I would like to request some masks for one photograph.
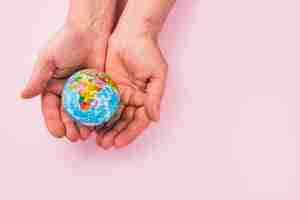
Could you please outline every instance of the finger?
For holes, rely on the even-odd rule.
[[[123,60],[120,59],[120,56],[117,50],[116,50],[114,42],[113,43],[111,39],[108,52],[106,57],[106,61],[104,71],[109,72],[113,80],[117,80],[117,83],[122,82],[128,82],[126,78],[123,77],[127,77],[128,73],[124,68],[120,67],[114,67],[117,66],[123,66]],[[109,70],[112,69],[114,70]]]
[[[61,137],[65,136],[65,127],[62,121],[61,115],[60,112],[60,98],[55,95],[51,93],[44,93],[41,100],[42,102],[42,113],[44,117],[45,122],[48,129],[51,134],[52,135],[57,138],[61,138]]]
[[[99,147],[102,147],[103,134],[101,134],[103,133],[99,134],[95,132],[96,134],[96,142]]]
[[[126,146],[135,140],[143,131],[145,129],[150,125],[150,121],[148,118],[144,108],[142,107],[138,109],[137,109],[135,113],[133,121],[129,124],[127,128],[120,132],[118,136],[115,138],[114,142],[114,146],[117,148],[121,148]]]
[[[162,73],[157,73],[150,78],[150,81],[147,86],[147,97],[145,103],[145,107],[150,119],[154,121],[159,121],[160,115],[160,106],[162,97],[164,92],[165,84],[165,75]]]
[[[48,83],[46,90],[48,92],[50,92],[58,96],[60,96],[62,92],[64,85],[64,80],[51,79]]]
[[[112,119],[106,124],[99,127],[96,127],[96,130],[93,132],[97,135],[96,138],[97,145],[100,147],[102,147],[102,143],[103,137],[105,133],[106,132],[110,130],[111,130],[114,125],[115,124],[116,124],[119,119],[120,119],[121,115],[122,114],[125,107],[123,104],[121,104],[118,111],[117,115],[112,118],[114,119]]]
[[[76,125],[69,115],[62,109],[64,108],[61,108],[61,112],[62,120],[66,128],[66,135],[68,139],[72,142],[77,142],[79,138],[80,137],[79,132]]]
[[[113,146],[115,137],[123,130],[124,130],[133,119],[134,118],[135,108],[133,107],[127,107],[124,111],[121,118],[111,130],[107,132],[103,135],[102,143],[102,147],[105,149],[109,149]]]
[[[99,125],[101,126],[96,126],[94,131],[93,132],[96,136],[96,142],[99,147],[103,147],[101,146],[104,133],[104,130],[103,130],[105,126],[106,125]]]
[[[143,105],[144,105],[146,98],[146,94],[143,92],[137,89],[129,87],[120,87],[120,92],[121,100],[123,104],[132,106],[139,107]]]
[[[96,142],[99,147],[103,147],[101,145],[103,137],[104,132],[104,128],[105,126],[103,123],[102,125],[96,126],[93,132],[91,133],[96,135]]]
[[[87,127],[83,125],[79,125],[79,124],[77,125],[80,133],[80,137],[83,141],[88,139],[91,133],[90,129]]]
[[[144,105],[146,98],[147,97],[145,93],[137,89],[136,89],[134,93],[132,94],[130,99],[129,101],[129,105],[137,107],[139,107],[143,105]]]
[[[75,66],[77,67],[61,68],[57,68],[55,71],[55,73],[53,73],[53,77],[59,79],[65,78],[74,73],[74,72],[83,68],[82,66]]]
[[[130,65],[135,66],[142,69],[148,69],[149,74],[146,76],[148,83],[146,87],[147,98],[145,104],[146,111],[150,119],[154,121],[158,121],[160,117],[160,104],[164,91],[167,72],[167,64],[164,58],[162,53],[158,47],[156,42],[152,40],[147,40],[145,45],[147,45],[147,54],[142,54],[145,56],[135,57],[134,59],[130,59],[127,64]]]
[[[128,2],[128,0],[122,0],[118,1],[116,8],[116,19],[119,19],[121,16]],[[117,25],[116,23],[115,26]]]
[[[94,46],[90,51],[88,58],[87,58],[85,63],[86,67],[92,68],[96,68],[101,71],[104,71],[105,59],[106,58],[107,42],[109,38],[109,35],[103,35],[103,37],[98,38],[98,41],[96,41]]]
[[[125,105],[122,104],[121,103],[117,112],[113,117],[113,118],[108,121],[105,125],[102,130],[104,130],[104,132],[107,132],[112,129],[112,128],[119,120],[120,119],[125,108]]]
[[[36,96],[42,93],[46,87],[48,82],[52,76],[56,68],[54,61],[55,60],[51,60],[46,57],[41,56],[36,63],[34,67],[34,69],[30,79],[21,94],[22,98],[31,98]]]

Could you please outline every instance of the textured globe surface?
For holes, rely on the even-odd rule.
[[[115,115],[118,110],[120,98],[117,86],[110,77],[106,74],[93,69],[85,69],[87,70],[82,70],[75,73],[66,81],[63,91],[62,96],[63,106],[65,111],[76,121],[84,125],[90,126],[94,126],[101,125],[107,122]]]

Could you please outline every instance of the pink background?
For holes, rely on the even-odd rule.
[[[31,71],[37,52],[50,36],[62,25],[67,9],[67,1],[56,0],[30,1],[21,1],[13,0],[2,2],[0,17],[1,30],[0,45],[2,75],[0,79],[1,89],[0,195],[0,199],[28,199],[37,200],[70,199],[74,200],[91,199],[128,199],[133,200],[150,199],[261,200],[296,200],[300,199],[300,69],[300,4],[299,0],[254,0],[250,1],[232,0],[179,0],[167,23],[161,38],[161,43],[170,65],[170,70],[167,91],[165,96],[161,122],[147,130],[143,136],[135,144],[124,150],[105,152],[97,148],[94,143],[94,138],[85,143],[71,144],[63,140],[56,140],[49,136],[42,121],[38,99],[23,102],[18,96]]]

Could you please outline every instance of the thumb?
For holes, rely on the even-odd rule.
[[[143,58],[143,64],[146,68],[151,69],[152,69],[152,73],[150,75],[146,89],[147,96],[145,102],[145,108],[149,118],[154,121],[159,121],[160,117],[160,106],[162,98],[164,93],[166,81],[168,66],[168,65],[160,49],[155,42],[154,43],[150,43],[148,56]]]
[[[22,91],[21,96],[23,98],[32,98],[42,93],[47,86],[48,81],[49,81],[54,73],[56,66],[54,60],[53,60],[46,58],[40,57],[36,63],[35,65],[30,79],[26,85],[24,90]]]
[[[160,117],[160,106],[162,97],[164,92],[166,79],[166,73],[158,73],[160,74],[156,74],[151,77],[146,89],[147,93],[147,96],[145,102],[145,106],[147,113],[151,120],[155,121],[159,121]]]

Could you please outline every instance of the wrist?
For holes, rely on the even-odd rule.
[[[149,1],[133,0],[129,0],[125,8],[120,19],[117,27],[116,32],[120,32],[137,36],[143,36],[155,38],[156,40],[170,11],[176,0],[153,0]]]
[[[94,34],[99,34],[101,35],[110,33],[114,22],[114,14],[115,10],[116,0],[70,0],[70,6],[66,21],[66,25],[75,29],[81,32],[90,32]]]
[[[113,35],[117,37],[138,38],[149,38],[155,40],[157,40],[160,32],[162,28],[162,24],[158,21],[153,18],[142,18],[128,17],[122,16],[124,17],[121,17],[113,33]]]

